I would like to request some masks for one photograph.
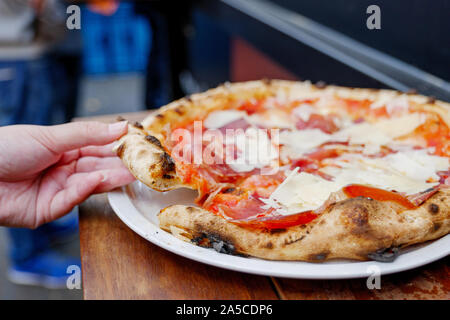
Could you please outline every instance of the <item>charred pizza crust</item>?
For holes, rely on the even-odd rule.
[[[417,209],[397,213],[395,205],[367,198],[353,198],[340,201],[330,206],[320,217],[306,225],[296,226],[285,229],[268,230],[248,229],[229,222],[201,208],[176,205],[163,209],[159,215],[160,227],[181,239],[207,247],[213,247],[220,252],[246,255],[273,260],[300,260],[314,262],[319,262],[335,258],[344,258],[362,260],[392,261],[395,257],[398,248],[438,238],[450,232],[450,190],[438,192]]]
[[[166,191],[181,187],[189,187],[182,184],[179,178],[176,174],[175,165],[174,161],[166,151],[159,140],[150,134],[146,133],[141,124],[137,123],[128,126],[128,133],[120,139],[113,150],[121,159],[135,177],[148,186],[159,191]]]
[[[438,238],[450,232],[450,200],[449,189],[438,192],[416,209],[398,213],[398,207],[391,203],[365,198],[348,199],[337,202],[331,206],[317,219],[306,225],[271,231],[242,228],[201,208],[176,205],[163,209],[159,216],[160,227],[184,240],[205,246],[212,246],[222,252],[242,254],[275,260],[289,260],[322,261],[335,258],[346,258],[360,260],[375,259],[388,261],[396,254],[388,249],[402,247]],[[331,94],[339,97],[360,100],[370,99],[374,101],[381,101],[394,98],[404,94],[393,90],[362,89],[331,86],[315,86],[307,82],[295,82],[278,80],[266,81],[262,80],[241,83],[225,84],[217,88],[172,102],[139,123],[130,126],[127,134],[121,138],[116,146],[115,151],[136,178],[155,190],[164,191],[182,187],[195,188],[192,186],[183,184],[177,175],[176,164],[165,149],[164,133],[168,126],[175,125],[191,120],[202,119],[211,112],[247,99],[269,97],[278,94],[310,97]],[[421,109],[436,112],[450,126],[450,104],[420,95],[408,94],[408,99],[420,104]]]

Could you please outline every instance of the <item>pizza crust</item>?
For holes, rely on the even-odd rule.
[[[214,248],[220,252],[239,254],[274,260],[300,260],[312,262],[319,262],[331,259],[342,258],[361,260],[373,259],[386,261],[389,257],[382,256],[386,249],[403,247],[441,237],[450,232],[450,189],[445,189],[435,194],[417,209],[397,213],[395,204],[360,197],[343,200],[331,205],[320,217],[306,225],[296,226],[279,230],[250,229],[241,227],[198,207],[175,205],[162,210],[158,217],[161,228],[175,235],[182,240]]]
[[[182,184],[178,176],[176,175],[175,164],[173,160],[163,147],[158,139],[144,131],[140,124],[128,125],[128,133],[119,139],[112,151],[119,156],[130,171],[136,178],[148,186],[159,191],[166,191],[182,187],[189,187]]]
[[[356,100],[364,100],[369,99],[375,102],[405,96],[409,101],[421,104],[420,108],[424,110],[438,113],[450,128],[450,103],[441,101],[422,95],[402,93],[394,90],[382,89],[352,88],[328,85],[319,87],[312,84],[308,81],[300,82],[281,80],[259,80],[236,83],[226,83],[216,88],[212,89],[180,99],[160,108],[158,112],[147,117],[142,123],[145,129],[154,133],[159,139],[163,139],[161,133],[167,125],[181,123],[189,119],[193,120],[198,118],[202,118],[209,113],[215,110],[224,108],[224,106],[232,106],[233,103],[248,99],[273,96],[289,98],[294,97],[298,99],[310,99],[328,95],[336,95],[337,97]]]
[[[222,252],[230,252],[275,260],[290,260],[321,261],[337,258],[346,258],[360,260],[379,257],[383,258],[383,250],[390,248],[397,248],[438,238],[450,232],[450,219],[449,212],[450,204],[449,189],[444,189],[437,193],[416,209],[398,213],[395,204],[364,198],[347,199],[336,203],[318,218],[305,226],[297,226],[275,232],[247,229],[228,222],[224,219],[200,208],[175,205],[162,210],[159,219],[161,228],[184,240],[200,244],[219,247]],[[408,100],[420,103],[419,108],[437,113],[450,128],[450,104],[420,95],[406,94],[391,90],[348,88],[333,86],[317,87],[308,82],[297,82],[278,80],[262,80],[241,83],[225,84],[214,89],[172,102],[147,118],[140,124],[130,125],[128,133],[119,140],[114,150],[136,178],[151,188],[160,191],[165,191],[183,187],[195,189],[195,186],[185,185],[179,179],[175,162],[165,150],[165,133],[169,126],[175,126],[184,122],[205,118],[209,112],[238,104],[247,99],[275,96],[288,98],[292,95],[306,99],[331,94],[344,98],[359,100],[371,99],[375,102],[395,97],[406,96]]]

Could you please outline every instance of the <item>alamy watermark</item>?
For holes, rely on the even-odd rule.
[[[369,276],[366,281],[366,285],[369,290],[372,290],[377,289],[377,290],[381,289],[381,269],[376,265],[369,265],[366,270],[366,271],[369,275]]]
[[[255,170],[259,170],[261,175],[269,175],[277,173],[279,166],[279,129],[264,129],[255,127],[231,129],[210,129],[204,130],[202,121],[195,121],[193,125],[193,130],[178,128],[171,133],[169,139],[169,144],[171,147],[171,156],[178,161],[185,164],[204,165],[226,165],[236,172],[249,172]]]
[[[377,5],[371,5],[367,7],[366,13],[371,15],[367,18],[366,23],[366,25],[369,30],[374,30],[374,29],[378,30],[381,29],[381,10],[379,6]]]
[[[66,273],[69,274],[69,275],[66,282],[66,285],[68,289],[81,289],[81,268],[77,265],[71,265],[67,267]]]
[[[81,10],[79,6],[77,5],[71,5],[67,7],[66,12],[69,16],[67,18],[66,23],[66,27],[70,30],[80,30],[81,28]]]

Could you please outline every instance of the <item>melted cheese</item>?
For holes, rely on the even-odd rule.
[[[380,96],[380,97],[376,102],[372,103],[370,107],[373,109],[381,108],[382,106],[386,107],[386,110],[389,115],[406,113],[409,109],[409,101],[407,95],[403,94],[399,96],[394,92],[389,92]]]
[[[278,149],[269,138],[265,130],[250,128],[243,132],[237,132],[234,137],[233,141],[226,141],[227,144],[234,143],[237,150],[237,157],[234,159],[234,150],[230,148],[231,152],[226,159],[226,164],[236,172],[249,172],[256,168],[261,168],[273,165],[275,162],[278,163]]]
[[[279,142],[283,145],[282,152],[282,157],[283,161],[287,161],[288,158],[293,159],[297,158],[301,156],[305,153],[314,149],[326,142],[331,140],[332,136],[323,132],[318,129],[306,129],[304,130],[284,131],[280,132],[279,137]]]
[[[404,116],[381,120],[374,123],[370,123],[366,122],[350,126],[334,134],[334,138],[337,140],[346,140],[348,139],[351,144],[365,144],[386,145],[394,139],[405,135],[411,132],[424,122],[424,118],[418,112]]]
[[[246,117],[246,120],[251,124],[258,127],[271,128],[287,128],[292,129],[296,126],[291,116],[287,113],[281,110],[277,109],[268,109],[261,113],[256,113]]]
[[[326,180],[318,176],[303,172],[299,173],[297,168],[283,181],[268,199],[262,199],[265,204],[265,209],[272,208],[276,209],[278,213],[285,215],[316,209],[323,205],[333,192],[337,192],[346,185],[355,184],[361,184],[387,190],[393,190],[407,194],[414,194],[425,190],[437,184],[437,171],[449,169],[449,159],[427,154],[425,150],[411,150],[406,152],[389,155],[383,158],[367,158],[359,154],[346,154],[339,158],[332,160],[333,166],[324,167],[321,171],[334,177],[333,181]],[[428,182],[431,178],[435,182]]]
[[[318,113],[318,110],[309,104],[304,103],[294,109],[292,112],[295,116],[299,117],[302,121],[307,122],[312,114],[317,113]]]
[[[401,143],[395,140],[411,132],[424,122],[424,117],[418,113],[414,113],[408,115],[381,120],[375,123],[366,122],[349,126],[331,135],[324,133],[318,129],[308,129],[302,130],[284,131],[280,133],[280,143],[284,145],[282,152],[282,160],[294,159],[299,157],[324,143],[334,141],[348,142],[352,145],[365,145],[364,154],[374,154],[379,152],[381,146],[389,146],[396,147]]]
[[[274,208],[279,213],[285,215],[293,214],[305,211],[317,209],[320,206],[327,200],[331,193],[340,190],[340,185],[334,182],[325,180],[317,176],[304,172],[298,173],[298,167],[296,170],[292,171],[286,179],[278,187],[271,195],[268,199],[261,199],[266,205],[262,208]]]

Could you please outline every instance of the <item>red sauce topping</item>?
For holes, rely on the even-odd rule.
[[[266,100],[262,99],[258,99],[256,100],[252,100],[246,101],[239,107],[237,108],[240,110],[244,110],[245,111],[250,115],[257,112],[263,108],[263,102]]]
[[[416,129],[411,135],[414,137],[425,139],[428,147],[435,147],[435,154],[439,156],[450,156],[450,130],[445,123],[440,117],[436,115],[435,117],[429,117],[425,123],[418,127]]]
[[[390,201],[395,202],[403,206],[408,209],[413,209],[417,207],[405,197],[397,193],[376,188],[366,186],[358,185],[350,185],[343,188],[344,193],[351,198],[359,197],[359,196],[371,198],[375,200],[382,201]]]
[[[243,227],[255,228],[274,229],[283,229],[294,226],[306,224],[312,221],[318,217],[318,215],[310,211],[300,213],[286,216],[270,216],[259,218],[244,220],[238,220],[230,221]]]

